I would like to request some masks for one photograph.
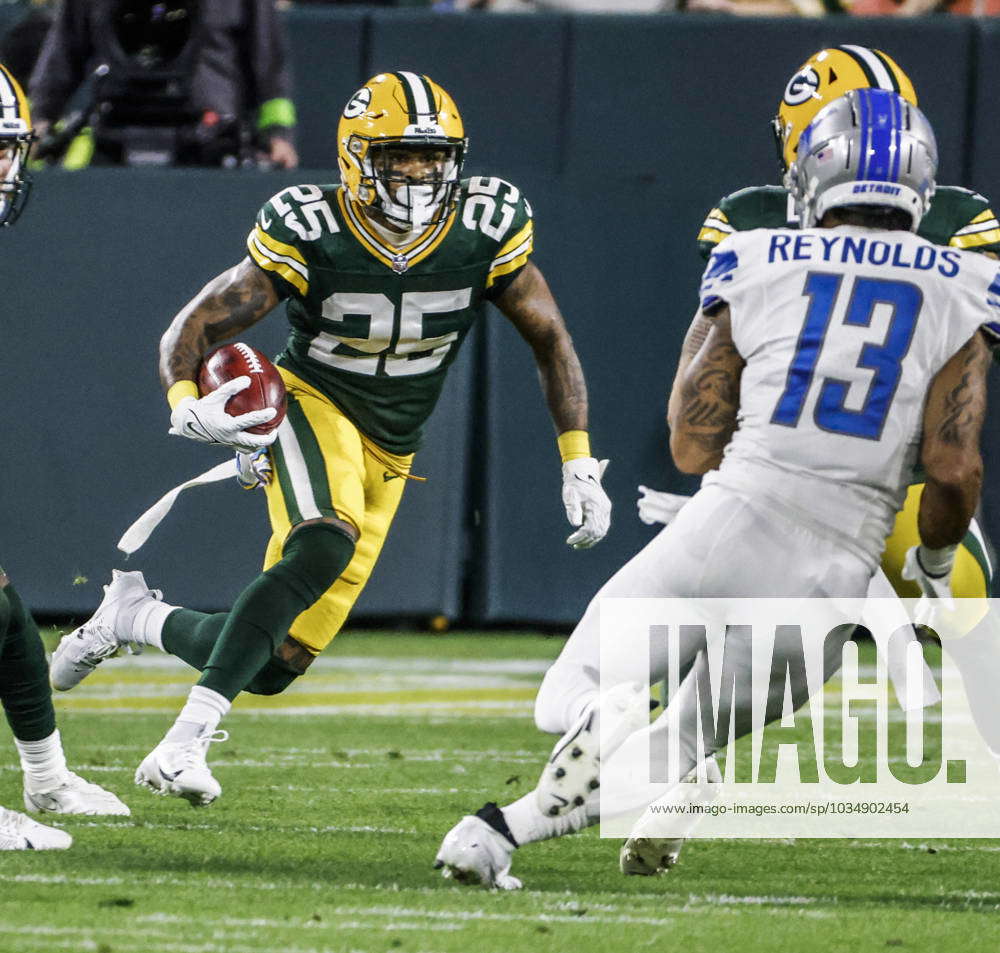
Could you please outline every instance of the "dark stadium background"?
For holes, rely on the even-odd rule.
[[[257,568],[267,534],[263,500],[230,484],[190,491],[148,546],[124,564],[113,544],[132,519],[169,487],[221,460],[222,454],[167,435],[168,415],[156,377],[156,341],[172,315],[204,282],[245,254],[243,242],[258,206],[288,183],[335,180],[335,129],[342,104],[375,71],[405,68],[427,73],[454,93],[472,139],[467,173],[503,176],[523,189],[536,211],[538,261],[558,295],[588,375],[595,453],[613,461],[605,482],[616,506],[611,535],[589,553],[567,549],[556,448],[528,350],[496,312],[489,313],[453,371],[414,470],[430,482],[412,486],[357,616],[411,622],[439,615],[473,625],[513,622],[560,626],[573,622],[602,581],[653,534],[635,518],[635,485],[691,490],[669,463],[662,412],[682,336],[693,311],[701,266],[694,240],[704,214],[727,191],[777,180],[769,122],[788,76],[814,50],[844,41],[882,48],[909,71],[939,137],[942,183],[973,187],[1000,202],[1000,133],[995,114],[995,77],[985,67],[1000,61],[1000,24],[938,17],[912,22],[848,19],[752,22],[701,16],[486,16],[312,8],[286,13],[296,77],[302,169],[295,173],[127,170],[39,173],[30,213],[2,239],[3,475],[0,509],[5,565],[37,614],[89,614],[112,567],[137,568],[174,603],[205,608],[225,607]],[[1000,539],[1000,456],[995,422],[986,433],[985,526]],[[284,318],[277,312],[245,338],[275,352],[283,340]],[[0,7],[0,34],[17,13]]]

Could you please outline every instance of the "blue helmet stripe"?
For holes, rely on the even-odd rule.
[[[892,145],[896,135],[891,99],[885,93],[877,94],[882,91],[862,90],[863,95],[870,109],[868,117],[871,156],[868,162],[865,178],[876,181],[889,181],[892,162]]]
[[[859,122],[861,137],[859,149],[857,178],[861,180],[867,179],[868,148],[869,128],[867,102],[863,94],[866,90],[858,90],[857,102],[859,111]]]

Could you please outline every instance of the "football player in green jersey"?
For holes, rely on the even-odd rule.
[[[24,805],[29,811],[89,815],[128,815],[130,810],[112,793],[86,781],[68,770],[56,721],[44,648],[35,623],[5,572],[0,567],[0,701],[14,737],[24,775]],[[30,188],[24,166],[33,136],[28,102],[13,75],[0,63],[0,226],[12,225],[22,209]],[[28,816],[0,807],[0,850],[39,849],[61,849],[71,846],[72,838],[66,831],[37,823]]]
[[[918,98],[911,82],[895,61],[882,51],[851,45],[845,45],[817,52],[800,67],[786,85],[773,126],[783,174],[794,161],[800,135],[823,106],[853,89],[870,87],[892,90],[916,106]],[[986,198],[965,188],[938,185],[929,208],[918,229],[918,235],[934,243],[1000,257],[1000,225]],[[748,187],[725,197],[710,211],[698,235],[699,250],[707,261],[713,248],[729,234],[750,229],[797,227],[797,216],[787,188],[783,186]],[[903,571],[907,552],[919,543],[917,516],[923,485],[913,485],[909,492],[883,556],[882,568],[896,592],[903,597],[920,597],[923,586]],[[991,593],[993,572],[989,548],[978,523],[974,519],[964,543],[957,554],[951,578],[952,595],[959,597],[984,598]],[[686,340],[681,361],[697,349],[697,340]]]
[[[238,692],[278,693],[306,669],[337,633],[375,565],[407,480],[423,427],[465,336],[488,302],[494,303],[532,347],[563,460],[563,502],[574,531],[566,541],[577,548],[593,545],[608,532],[611,505],[600,484],[604,464],[590,456],[585,380],[563,319],[541,272],[530,259],[533,245],[532,209],[516,187],[495,177],[460,178],[467,141],[453,98],[425,75],[399,72],[377,74],[350,98],[337,129],[341,185],[285,188],[262,207],[247,241],[249,256],[208,284],[172,322],[161,343],[161,377],[172,409],[173,432],[251,452],[268,445],[267,501],[272,530],[263,573],[244,590],[229,613],[207,615],[158,602],[139,573],[116,573],[94,618],[62,642],[53,659],[53,684],[70,689],[124,643],[152,643],[203,671],[175,725],[138,768],[136,782],[199,805],[211,802],[221,790],[206,764],[205,751]],[[259,436],[246,431],[274,415],[270,409],[234,418],[223,412],[228,392],[199,398],[195,380],[205,350],[258,322],[285,299],[291,335],[277,362],[288,390],[288,414],[275,435]]]

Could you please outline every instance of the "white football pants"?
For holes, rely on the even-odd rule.
[[[605,597],[683,598],[767,597],[865,597],[874,567],[836,542],[755,501],[715,484],[702,488],[669,525],[606,582],[593,599],[558,658],[546,674],[535,702],[535,721],[540,731],[564,734],[598,695],[601,681],[600,602]],[[627,635],[613,653],[605,653],[605,666],[611,654],[613,669],[603,673],[605,685],[662,680],[667,676],[667,653],[665,644],[660,656],[645,643],[632,645]],[[693,663],[699,644],[681,645],[679,664],[682,671]]]

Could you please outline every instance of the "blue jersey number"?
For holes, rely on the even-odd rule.
[[[876,305],[885,304],[893,309],[884,340],[880,343],[869,342],[862,347],[856,366],[874,371],[863,406],[858,410],[846,409],[845,404],[851,383],[837,378],[824,378],[815,408],[814,420],[821,429],[844,435],[876,440],[880,438],[901,374],[901,363],[910,346],[923,299],[921,289],[908,282],[871,278],[857,278],[854,284],[844,320],[845,325],[870,327]],[[842,276],[833,273],[809,272],[803,292],[810,300],[784,389],[771,418],[772,423],[793,427],[797,426],[813,379],[816,366],[842,284]]]

